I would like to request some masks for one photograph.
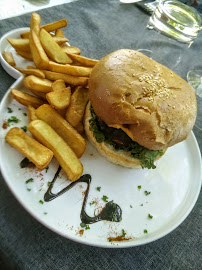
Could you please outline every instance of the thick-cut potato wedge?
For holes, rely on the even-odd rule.
[[[68,108],[67,109],[65,119],[74,127],[75,127],[82,121],[86,106],[89,99],[88,91],[89,90],[80,86],[79,87],[78,86],[73,94],[72,93],[70,104]]]
[[[49,149],[35,140],[25,133],[22,129],[15,127],[10,129],[6,135],[5,139],[8,143],[14,147],[24,155],[32,162],[34,163],[39,170],[42,170],[46,168],[52,159],[53,157],[53,152]]]
[[[53,38],[55,42],[59,45],[61,45],[69,41],[66,37],[62,37],[55,36],[51,37]]]
[[[13,53],[4,51],[2,54],[6,62],[10,65],[14,67],[15,67],[16,64],[12,54]]]
[[[54,81],[59,79],[64,80],[64,82],[70,85],[75,86],[80,86],[78,85],[86,86],[88,83],[88,78],[86,77],[81,77],[73,76],[66,74],[55,72],[50,71],[46,70],[42,70],[44,73],[47,79]]]
[[[40,23],[41,19],[39,14],[35,13],[32,13],[31,19],[30,22],[30,33],[29,37],[30,43],[30,48],[35,66],[38,68],[46,68],[48,65],[49,60],[41,44],[39,36],[40,30]]]
[[[31,105],[35,108],[37,108],[43,104],[44,104],[44,101],[38,98],[23,92],[16,89],[11,89],[11,94],[15,100],[16,100],[21,104],[26,106]]]
[[[30,76],[25,77],[23,82],[25,87],[28,89],[31,89],[42,92],[47,93],[51,91],[52,91],[52,81],[48,80],[49,79],[44,79],[37,77],[33,75],[28,75]]]
[[[80,134],[83,134],[84,132],[84,126],[82,122],[80,122],[74,127],[76,131]]]
[[[23,51],[26,52],[30,52],[30,44],[29,39],[13,39],[9,38],[7,39],[8,41],[15,50]]]
[[[31,70],[31,68],[27,69],[19,68],[21,67],[16,67],[17,70],[26,75],[32,75],[42,78],[46,79],[45,78],[45,74],[40,70],[36,68],[32,68]]]
[[[16,53],[22,57],[30,61],[33,61],[33,58],[31,52],[26,52],[17,50]]]
[[[70,53],[67,53],[68,56],[75,62],[77,62],[83,66],[90,67],[94,67],[99,61],[99,60],[87,58],[87,57],[82,56]]]
[[[55,72],[62,73],[74,76],[87,77],[89,77],[91,73],[92,69],[93,68],[79,66],[67,65],[68,64],[64,65],[60,64],[50,61],[49,62],[48,70]]]
[[[40,40],[43,47],[45,51],[49,58],[58,63],[67,64],[72,63],[72,61],[56,42],[53,38],[46,30],[42,29],[41,28],[40,35]]]
[[[30,33],[30,47],[34,63],[37,68],[42,69],[46,69],[48,66],[49,59],[46,54],[40,42],[40,40],[39,38],[33,30],[31,30]]]
[[[61,47],[64,52],[74,54],[80,55],[81,52],[79,48],[73,46],[69,46],[66,44],[62,44]]]
[[[38,13],[33,12],[31,16],[30,23],[30,29],[35,32],[37,36],[39,36],[40,30],[41,17],[40,16]]]
[[[31,52],[30,47],[30,40],[28,39],[24,39],[20,38],[22,39],[7,39],[8,41],[11,45],[16,51]],[[56,37],[54,36],[53,38],[59,46],[60,45],[61,45],[69,41],[67,38],[63,37]]]
[[[36,111],[36,110],[32,105],[28,105],[27,109],[28,107],[28,118],[29,122],[34,121],[32,120],[37,120],[38,119],[35,113]]]
[[[72,149],[76,154],[79,158],[80,157],[82,156],[86,148],[86,144],[85,140],[73,127],[48,104],[45,104],[41,106],[36,110],[36,116],[40,119],[44,121],[52,127],[66,142]]]
[[[71,93],[71,88],[69,87],[67,87],[62,90],[55,92],[50,92],[46,94],[46,98],[51,106],[56,109],[63,109],[67,108],[70,103]]]
[[[66,86],[64,80],[57,80],[53,82],[52,85],[52,91],[56,92],[61,90],[65,88]]]
[[[31,92],[36,96],[44,100],[45,102],[46,103],[47,103],[46,100],[47,101],[46,97],[46,93],[44,92],[34,90],[30,88],[29,89],[30,93]]]
[[[34,137],[53,152],[55,157],[71,181],[75,181],[75,180],[79,179],[83,172],[83,167],[80,161],[76,155],[73,151],[63,139],[55,132],[53,128],[43,121],[41,120],[34,120],[29,124],[28,128]]]
[[[64,31],[60,29],[56,29],[55,32],[55,36],[58,37],[64,37],[63,32]]]
[[[67,25],[67,20],[65,19],[61,19],[61,20],[54,22],[53,22],[49,24],[44,25],[39,28],[43,29],[42,28],[46,30],[47,32],[51,32],[57,30],[55,29],[66,27]],[[28,32],[25,32],[20,35],[22,39],[23,38],[29,38],[30,31],[26,31]]]

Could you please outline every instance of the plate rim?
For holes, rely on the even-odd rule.
[[[124,241],[117,243],[113,244],[107,243],[109,242],[99,244],[95,243],[91,240],[90,241],[84,238],[77,238],[73,235],[68,235],[54,228],[46,222],[41,218],[37,216],[37,214],[28,207],[27,207],[22,198],[18,197],[18,195],[7,180],[6,171],[2,165],[2,155],[0,155],[0,169],[5,182],[13,195],[23,208],[36,220],[44,226],[52,231],[57,234],[65,238],[81,244],[103,248],[126,248],[139,246],[151,243],[167,235],[176,229],[188,216],[192,210],[196,203],[201,189],[202,181],[202,165],[198,169],[198,175],[201,177],[198,181],[198,187],[195,191],[195,195],[193,200],[186,211],[185,215],[179,219],[179,221],[172,226],[166,232],[160,233],[156,238],[155,236],[148,239],[146,237],[145,240],[140,243],[135,243],[135,240],[130,242],[131,241]],[[15,87],[22,83],[24,77],[21,76],[11,85],[4,95],[0,103],[0,116],[3,111],[5,105],[4,105],[9,97],[10,93],[9,94],[10,89]],[[197,152],[197,160],[201,165],[201,154],[199,146],[193,131],[192,130],[187,140],[191,140],[194,143],[195,149]]]

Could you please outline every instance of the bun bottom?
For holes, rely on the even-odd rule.
[[[109,161],[115,164],[120,165],[124,167],[131,168],[141,168],[141,161],[131,156],[130,152],[128,152],[121,150],[115,150],[113,146],[105,142],[98,143],[93,135],[93,133],[89,128],[89,121],[91,118],[91,114],[90,109],[91,103],[89,102],[86,108],[86,110],[84,118],[84,126],[86,135],[91,144],[95,146],[99,153],[103,156]],[[156,160],[160,158],[160,156],[156,159]]]

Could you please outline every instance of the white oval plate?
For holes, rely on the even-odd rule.
[[[7,33],[1,37],[0,42],[0,61],[2,66],[7,73],[14,78],[17,79],[22,75],[20,72],[13,67],[11,66],[7,63],[2,55],[3,52],[6,51],[11,52],[13,55],[16,65],[16,67],[26,68],[29,65],[33,65],[33,62],[27,60],[18,55],[15,50],[10,44],[7,40],[9,38],[20,38],[20,34],[29,30],[29,28],[25,27],[27,28],[21,28],[12,30]]]
[[[21,169],[19,165],[20,161],[24,158],[23,155],[6,143],[4,138],[6,133],[11,127],[16,126],[21,127],[28,124],[28,120],[26,115],[27,111],[26,107],[20,105],[12,98],[8,91],[5,95],[0,106],[0,123],[1,127],[6,120],[12,116],[18,117],[21,121],[16,124],[11,124],[9,128],[5,129],[1,128],[0,134],[0,167],[5,180],[13,194],[26,210],[36,219],[48,228],[61,235],[72,240],[82,243],[102,247],[128,247],[142,245],[158,239],[166,235],[179,226],[188,215],[194,206],[198,197],[201,185],[201,157],[198,145],[193,133],[183,142],[175,146],[168,149],[166,153],[157,163],[157,168],[153,170],[144,169],[127,169],[110,163],[104,158],[98,154],[94,147],[87,143],[87,148],[85,153],[81,159],[84,167],[84,174],[87,173],[92,176],[92,180],[86,209],[89,216],[94,216],[94,210],[96,213],[106,204],[101,198],[105,195],[119,205],[123,212],[122,221],[117,223],[106,221],[101,221],[94,224],[90,225],[90,229],[83,231],[83,235],[81,235],[80,218],[80,213],[84,195],[86,184],[78,184],[69,191],[52,201],[41,204],[39,201],[43,201],[44,194],[47,190],[48,182],[51,181],[57,169],[58,165],[56,160],[52,161],[47,172],[44,170],[40,172],[33,168],[27,169]],[[70,183],[63,173],[61,178],[57,180],[55,190],[58,191]],[[130,240],[109,242],[107,237],[116,237],[122,235],[122,229],[127,234],[124,236],[130,238]],[[13,84],[11,88],[23,89],[22,82],[23,78],[21,77]],[[25,183],[28,178],[32,178],[35,180],[27,184]],[[13,112],[9,114],[7,108],[11,108]],[[145,191],[152,192],[148,195],[145,195]],[[100,193],[95,187],[101,187]],[[148,217],[148,214],[153,215],[152,219]],[[143,230],[148,230],[146,235]],[[94,201],[97,203],[90,205]],[[137,188],[141,185],[141,189]]]

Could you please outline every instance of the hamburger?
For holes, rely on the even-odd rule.
[[[155,168],[155,161],[165,153],[166,149],[186,139],[194,125],[196,116],[196,101],[195,92],[188,83],[171,70],[141,53],[130,49],[122,49],[111,53],[100,60],[93,69],[89,79],[89,102],[86,109],[84,123],[85,131],[88,138],[92,144],[96,146],[97,150],[111,162],[130,168]]]

